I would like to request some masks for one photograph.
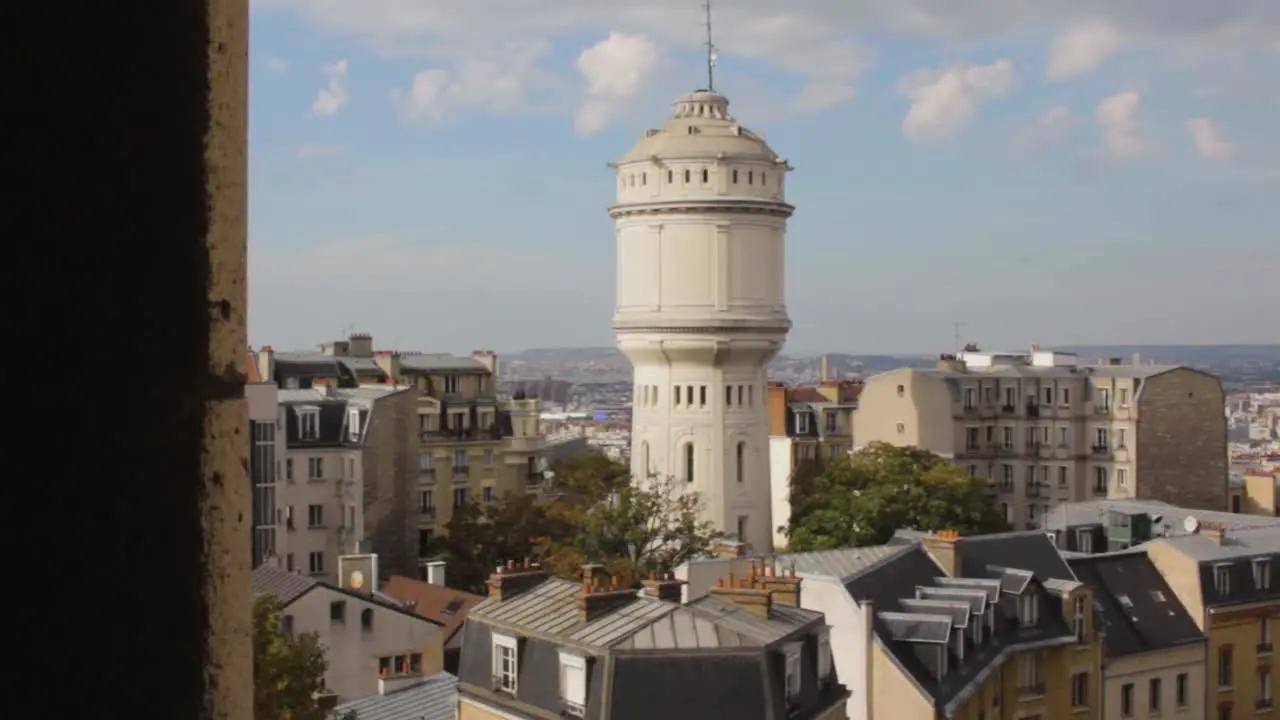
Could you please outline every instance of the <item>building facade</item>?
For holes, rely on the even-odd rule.
[[[1059,503],[1097,498],[1155,499],[1186,507],[1218,510],[1226,507],[1229,492],[1223,386],[1215,376],[1187,367],[1126,364],[1115,358],[1095,366],[1083,366],[1069,353],[1033,350],[1029,353],[964,352],[958,356],[943,356],[935,368],[894,370],[867,379],[854,416],[854,436],[859,446],[878,441],[896,445],[913,445],[954,460],[973,474],[990,479],[992,497],[1014,527],[1037,527],[1048,510]]]
[[[785,174],[792,168],[757,135],[732,118],[725,95],[701,90],[678,98],[673,115],[660,127],[646,131],[634,147],[616,163],[617,201],[609,210],[615,222],[617,262],[617,303],[612,325],[618,346],[634,367],[633,421],[630,460],[635,479],[656,476],[679,478],[703,497],[706,518],[717,528],[763,550],[772,544],[765,367],[781,348],[790,327],[784,296],[785,231],[794,208],[785,202]]]
[[[581,582],[552,578],[536,567],[509,565],[490,578],[490,596],[472,609],[465,627],[459,677],[459,720],[485,720],[566,717],[593,720],[734,718],[740,720],[844,720],[847,692],[830,657],[831,639],[821,613],[798,608],[800,580],[776,574],[738,581],[726,577],[703,597],[682,604],[680,581],[649,579],[642,594],[601,575],[599,566],[585,566]]]
[[[280,556],[278,541],[281,529],[277,509],[279,458],[283,456],[282,434],[278,432],[278,390],[275,383],[256,381],[256,374],[251,365],[250,379],[245,388],[249,416],[250,460],[249,473],[252,490],[251,555],[253,569],[267,562],[274,563]]]
[[[773,543],[776,548],[784,547],[787,541],[784,531],[791,514],[790,495],[792,478],[796,470],[807,464],[816,469],[824,464],[847,461],[853,448],[852,419],[862,383],[850,380],[832,381],[823,380],[818,385],[790,388],[780,383],[770,383],[768,387],[769,462]]]

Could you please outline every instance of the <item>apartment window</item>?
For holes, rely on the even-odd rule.
[[[681,402],[681,387],[677,385],[673,387],[673,402],[674,406],[680,406]]]
[[[1074,608],[1074,627],[1076,638],[1078,642],[1083,642],[1085,638],[1086,628],[1086,603],[1084,597],[1076,597],[1073,602]]]
[[[1257,691],[1258,695],[1256,706],[1259,710],[1272,707],[1273,702],[1272,693],[1272,682],[1271,669],[1266,667],[1257,668]]]
[[[1039,672],[1039,656],[1033,651],[1022,655],[1019,659],[1019,687],[1022,694],[1038,694],[1041,690]]]
[[[1232,706],[1228,705],[1219,706],[1218,715],[1218,720],[1232,720]]]
[[[1108,430],[1105,428],[1095,428],[1095,448],[1100,449],[1106,449],[1108,445]]]
[[[1189,706],[1189,673],[1179,673],[1175,679],[1175,702],[1179,709],[1183,709]]]
[[[746,389],[747,389],[747,407],[754,407],[754,385],[748,385]]]
[[[1077,547],[1079,552],[1089,554],[1093,553],[1093,535],[1088,529],[1082,529],[1077,531]]]
[[[313,528],[317,528],[322,527],[324,523],[323,512],[324,508],[323,505],[313,504],[308,506],[308,527]]]
[[[1058,466],[1057,471],[1058,477],[1057,482],[1060,487],[1066,487],[1068,484],[1068,466]]]
[[[827,448],[828,459],[833,460],[837,459],[841,453],[841,447],[838,445],[828,445]]]
[[[1127,407],[1129,404],[1129,389],[1125,388],[1119,389],[1119,403],[1121,407]]]
[[[1010,427],[1004,427],[1002,430],[1002,444],[1004,448],[1011,449],[1014,444],[1014,430]]]
[[[798,696],[801,690],[801,643],[792,643],[785,649],[785,676],[787,701],[790,701]]]
[[[293,460],[290,458],[285,460],[285,476],[286,480],[291,481],[295,478],[294,477]]]
[[[586,661],[583,657],[561,651],[560,655],[559,678],[559,691],[561,700],[568,715],[582,717],[585,711],[587,676],[586,671]]]
[[[1054,397],[1054,392],[1052,387],[1044,387],[1044,405],[1052,405]]]
[[[837,433],[839,426],[839,417],[837,413],[833,411],[826,411],[824,414],[825,432],[830,433]]]
[[[494,453],[492,449],[485,449],[483,452],[483,463],[485,467],[492,467],[493,465]]]
[[[356,479],[355,464],[354,459],[347,459],[346,464],[346,473],[345,478],[352,480]]]
[[[493,639],[493,672],[495,689],[515,695],[517,691],[518,679],[518,651],[517,640],[513,637],[494,634]]]
[[[320,551],[314,551],[309,553],[309,572],[313,574],[324,573],[324,553]]]
[[[285,570],[288,572],[293,572],[296,570],[295,557],[293,553],[287,553],[285,557]]]
[[[324,475],[324,458],[308,458],[308,479],[321,479]]]
[[[452,470],[455,477],[468,475],[468,457],[466,449],[455,449],[453,452],[453,465]]]
[[[969,464],[966,468],[966,474],[970,477],[976,477],[978,468],[973,464]]]
[[[819,680],[826,680],[832,674],[833,666],[833,660],[830,635],[829,630],[822,630],[817,637],[817,646],[818,650],[817,663],[817,675]]]
[[[354,442],[359,441],[361,432],[360,413],[358,409],[351,409],[348,414],[348,436],[350,441]]]
[[[490,486],[486,486],[482,488],[482,498],[484,503],[492,503],[494,499],[494,488]]]
[[[420,452],[418,455],[418,463],[419,471],[429,471],[432,467],[432,455],[428,452]]]
[[[732,182],[736,185],[739,181],[739,171],[735,168],[732,172]]]
[[[902,398],[905,394],[905,385],[898,385],[896,389],[897,395]]]
[[[1149,680],[1149,711],[1152,713],[1159,713],[1161,709],[1162,683],[1160,678],[1153,678]]]
[[[299,436],[301,440],[314,440],[318,438],[318,423],[319,415],[318,411],[310,410],[298,411],[299,427]]]
[[[804,435],[809,433],[810,418],[808,412],[801,411],[796,413],[795,420],[796,433],[799,435]]]
[[[433,490],[425,490],[419,492],[419,503],[420,511],[424,513],[429,513],[434,511],[434,505]]]
[[[1127,448],[1127,430],[1123,428],[1116,429],[1116,448]]]
[[[361,624],[363,629],[368,630],[372,630],[373,626],[373,612],[372,608],[366,608],[361,611]]]
[[[467,501],[467,488],[453,488],[453,507],[458,508],[464,506]]]
[[[1006,523],[1012,524],[1012,514],[1010,504],[1003,502],[998,505],[999,507],[1000,513]]]
[[[453,375],[448,375],[443,378],[444,393],[449,394],[455,394],[459,392],[460,382],[459,376]]]
[[[691,483],[695,481],[695,452],[693,443],[688,443],[684,445],[683,455],[684,477],[686,482]]]
[[[966,428],[966,449],[970,450],[974,450],[978,449],[979,443],[979,428],[975,427]]]
[[[1012,487],[1014,479],[1014,467],[1008,464],[1004,464],[1001,466],[1002,472],[1002,484],[1008,488]]]
[[[705,407],[707,403],[707,386],[704,385],[699,387],[699,407]]]
[[[1086,708],[1089,704],[1089,685],[1087,672],[1080,672],[1072,675],[1071,682],[1071,700],[1073,708]]]
[[[1226,597],[1230,592],[1230,564],[1219,564],[1214,567],[1214,582],[1215,588],[1220,596]]]
[[[1019,619],[1023,627],[1031,627],[1038,624],[1038,618],[1039,604],[1038,597],[1034,592],[1028,591],[1019,597],[1018,613]]]
[[[744,482],[745,474],[745,451],[746,443],[742,441],[737,443],[735,453],[735,467],[736,479],[738,483]]]
[[[1219,648],[1218,653],[1218,684],[1219,688],[1228,688],[1232,687],[1233,666],[1233,649],[1230,645]]]
[[[1065,427],[1060,427],[1058,430],[1058,444],[1063,447],[1067,447],[1069,444],[1069,429]]]
[[[1007,408],[1014,408],[1016,405],[1016,388],[1009,387],[1011,388],[1005,388],[1004,395],[1004,406]]]
[[[1106,388],[1100,388],[1099,391],[1098,400],[1096,404],[1098,409],[1105,411],[1110,409],[1110,390]]]
[[[1271,577],[1271,568],[1269,560],[1265,558],[1258,558],[1253,561],[1253,575],[1256,587],[1260,590],[1269,590]]]
[[[748,516],[738,516],[736,521],[737,531],[737,540],[745,542],[747,536],[748,520]]]
[[[1257,651],[1260,655],[1265,654],[1269,654],[1272,650],[1272,640],[1270,632],[1269,617],[1263,617],[1259,619],[1259,638]]]
[[[964,388],[964,397],[963,401],[965,409],[973,409],[976,405],[976,392],[974,388]]]
[[[1128,487],[1127,469],[1123,468],[1116,468],[1116,482],[1118,487],[1123,488]]]
[[[1070,388],[1062,388],[1060,395],[1060,404],[1064,406],[1069,406],[1071,401],[1070,400]]]
[[[1134,685],[1131,683],[1126,683],[1121,687],[1120,714],[1122,718],[1129,718],[1133,717]]]
[[[1108,468],[1099,466],[1094,468],[1095,479],[1094,480],[1094,491],[1098,493],[1106,493],[1108,490]]]
[[[345,613],[346,605],[345,601],[334,601],[330,603],[330,618],[334,621],[345,621]]]

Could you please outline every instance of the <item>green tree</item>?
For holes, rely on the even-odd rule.
[[[555,491],[585,498],[592,502],[604,498],[618,488],[630,482],[630,470],[626,465],[613,459],[597,449],[589,449],[551,463],[551,482]]]
[[[849,463],[832,464],[792,489],[792,514],[787,529],[790,550],[798,551],[881,544],[887,542],[897,529],[954,530],[964,535],[997,532],[1009,529],[988,496],[988,480],[968,476],[963,470],[935,454],[913,447],[898,447],[875,442],[854,455]]]
[[[503,496],[495,502],[484,504],[473,501],[454,509],[453,516],[446,525],[447,535],[440,543],[446,554],[449,567],[450,584],[457,588],[483,594],[490,574],[496,566],[510,560],[519,560],[535,556],[544,537],[563,534],[556,519],[548,514],[546,506],[534,494],[512,493]]]
[[[254,687],[254,717],[260,720],[325,720],[330,714],[315,699],[323,687],[323,677],[327,667],[324,649],[315,633],[292,634],[284,630],[281,623],[282,606],[274,596],[263,594],[254,599],[253,613]]]

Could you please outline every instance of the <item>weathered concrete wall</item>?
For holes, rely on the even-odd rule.
[[[1139,397],[1137,494],[1139,498],[1160,500],[1184,507],[1219,511],[1226,507],[1228,492],[1228,467],[1224,392],[1219,379],[1209,374],[1186,368],[1179,368],[1147,379]]]
[[[121,0],[74,8],[39,2],[6,6],[5,25],[46,55],[9,84],[5,126],[4,199],[6,346],[10,360],[29,365],[43,380],[15,384],[9,401],[20,417],[5,438],[9,461],[24,473],[10,478],[15,494],[8,519],[15,521],[9,571],[27,590],[20,631],[35,639],[23,643],[23,664],[29,676],[76,678],[74,690],[50,693],[20,681],[9,701],[14,714],[62,717],[150,713],[171,717],[238,720],[252,717],[249,566],[250,558],[247,413],[244,399],[248,0],[190,0],[166,3]]]
[[[389,578],[393,573],[417,578],[417,518],[414,492],[417,470],[417,390],[407,389],[376,401],[365,439],[364,460],[364,520],[368,543],[365,550],[378,553],[381,578]]]

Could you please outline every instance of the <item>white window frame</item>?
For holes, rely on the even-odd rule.
[[[493,466],[494,456],[494,451],[491,449],[485,449],[483,452],[483,461],[484,467],[488,468]]]
[[[358,409],[353,408],[348,411],[348,437],[351,442],[358,442],[361,436],[360,413]]]
[[[312,480],[323,479],[324,475],[324,458],[320,457],[310,457],[308,460],[308,479]]]
[[[492,637],[493,646],[492,667],[493,675],[498,690],[516,695],[518,690],[519,660],[519,647],[517,638],[505,635],[495,634]],[[512,670],[509,674],[503,671],[502,664],[505,652],[510,652]]]
[[[582,717],[585,711],[587,696],[587,663],[584,657],[570,653],[560,651],[559,678],[559,695],[570,715]],[[576,676],[577,682],[573,682]]]
[[[324,506],[321,504],[310,504],[308,507],[308,528],[320,528],[324,527]]]
[[[791,700],[799,696],[802,688],[801,661],[802,643],[789,643],[785,648],[785,686],[787,699]]]
[[[308,556],[308,564],[309,572],[313,574],[324,573],[324,555],[323,551],[311,551]]]
[[[1020,595],[1018,601],[1018,617],[1023,627],[1029,627],[1034,626],[1038,623],[1039,607],[1038,598],[1035,592],[1028,591]]]
[[[430,470],[433,466],[433,457],[431,451],[423,451],[418,453],[418,469],[421,471]]]
[[[1083,642],[1085,637],[1086,623],[1086,603],[1084,597],[1078,597],[1074,599],[1074,621],[1076,638],[1078,642]]]
[[[1271,568],[1269,559],[1265,558],[1258,558],[1253,561],[1253,567],[1255,584],[1259,590],[1269,590],[1271,583]]]
[[[460,392],[460,378],[456,375],[445,375],[443,379],[443,392],[446,394],[455,394]]]
[[[299,424],[299,439],[304,441],[309,440],[316,440],[319,436],[319,411],[314,408],[301,408],[297,411]]]
[[[809,413],[806,411],[796,413],[795,421],[796,433],[799,435],[804,435],[809,433]]]
[[[826,628],[819,632],[817,639],[817,675],[820,680],[825,680],[830,677],[834,669],[833,658],[831,644],[830,628]]]
[[[1116,485],[1120,488],[1126,488],[1128,485],[1128,472],[1126,468],[1116,468]]]

